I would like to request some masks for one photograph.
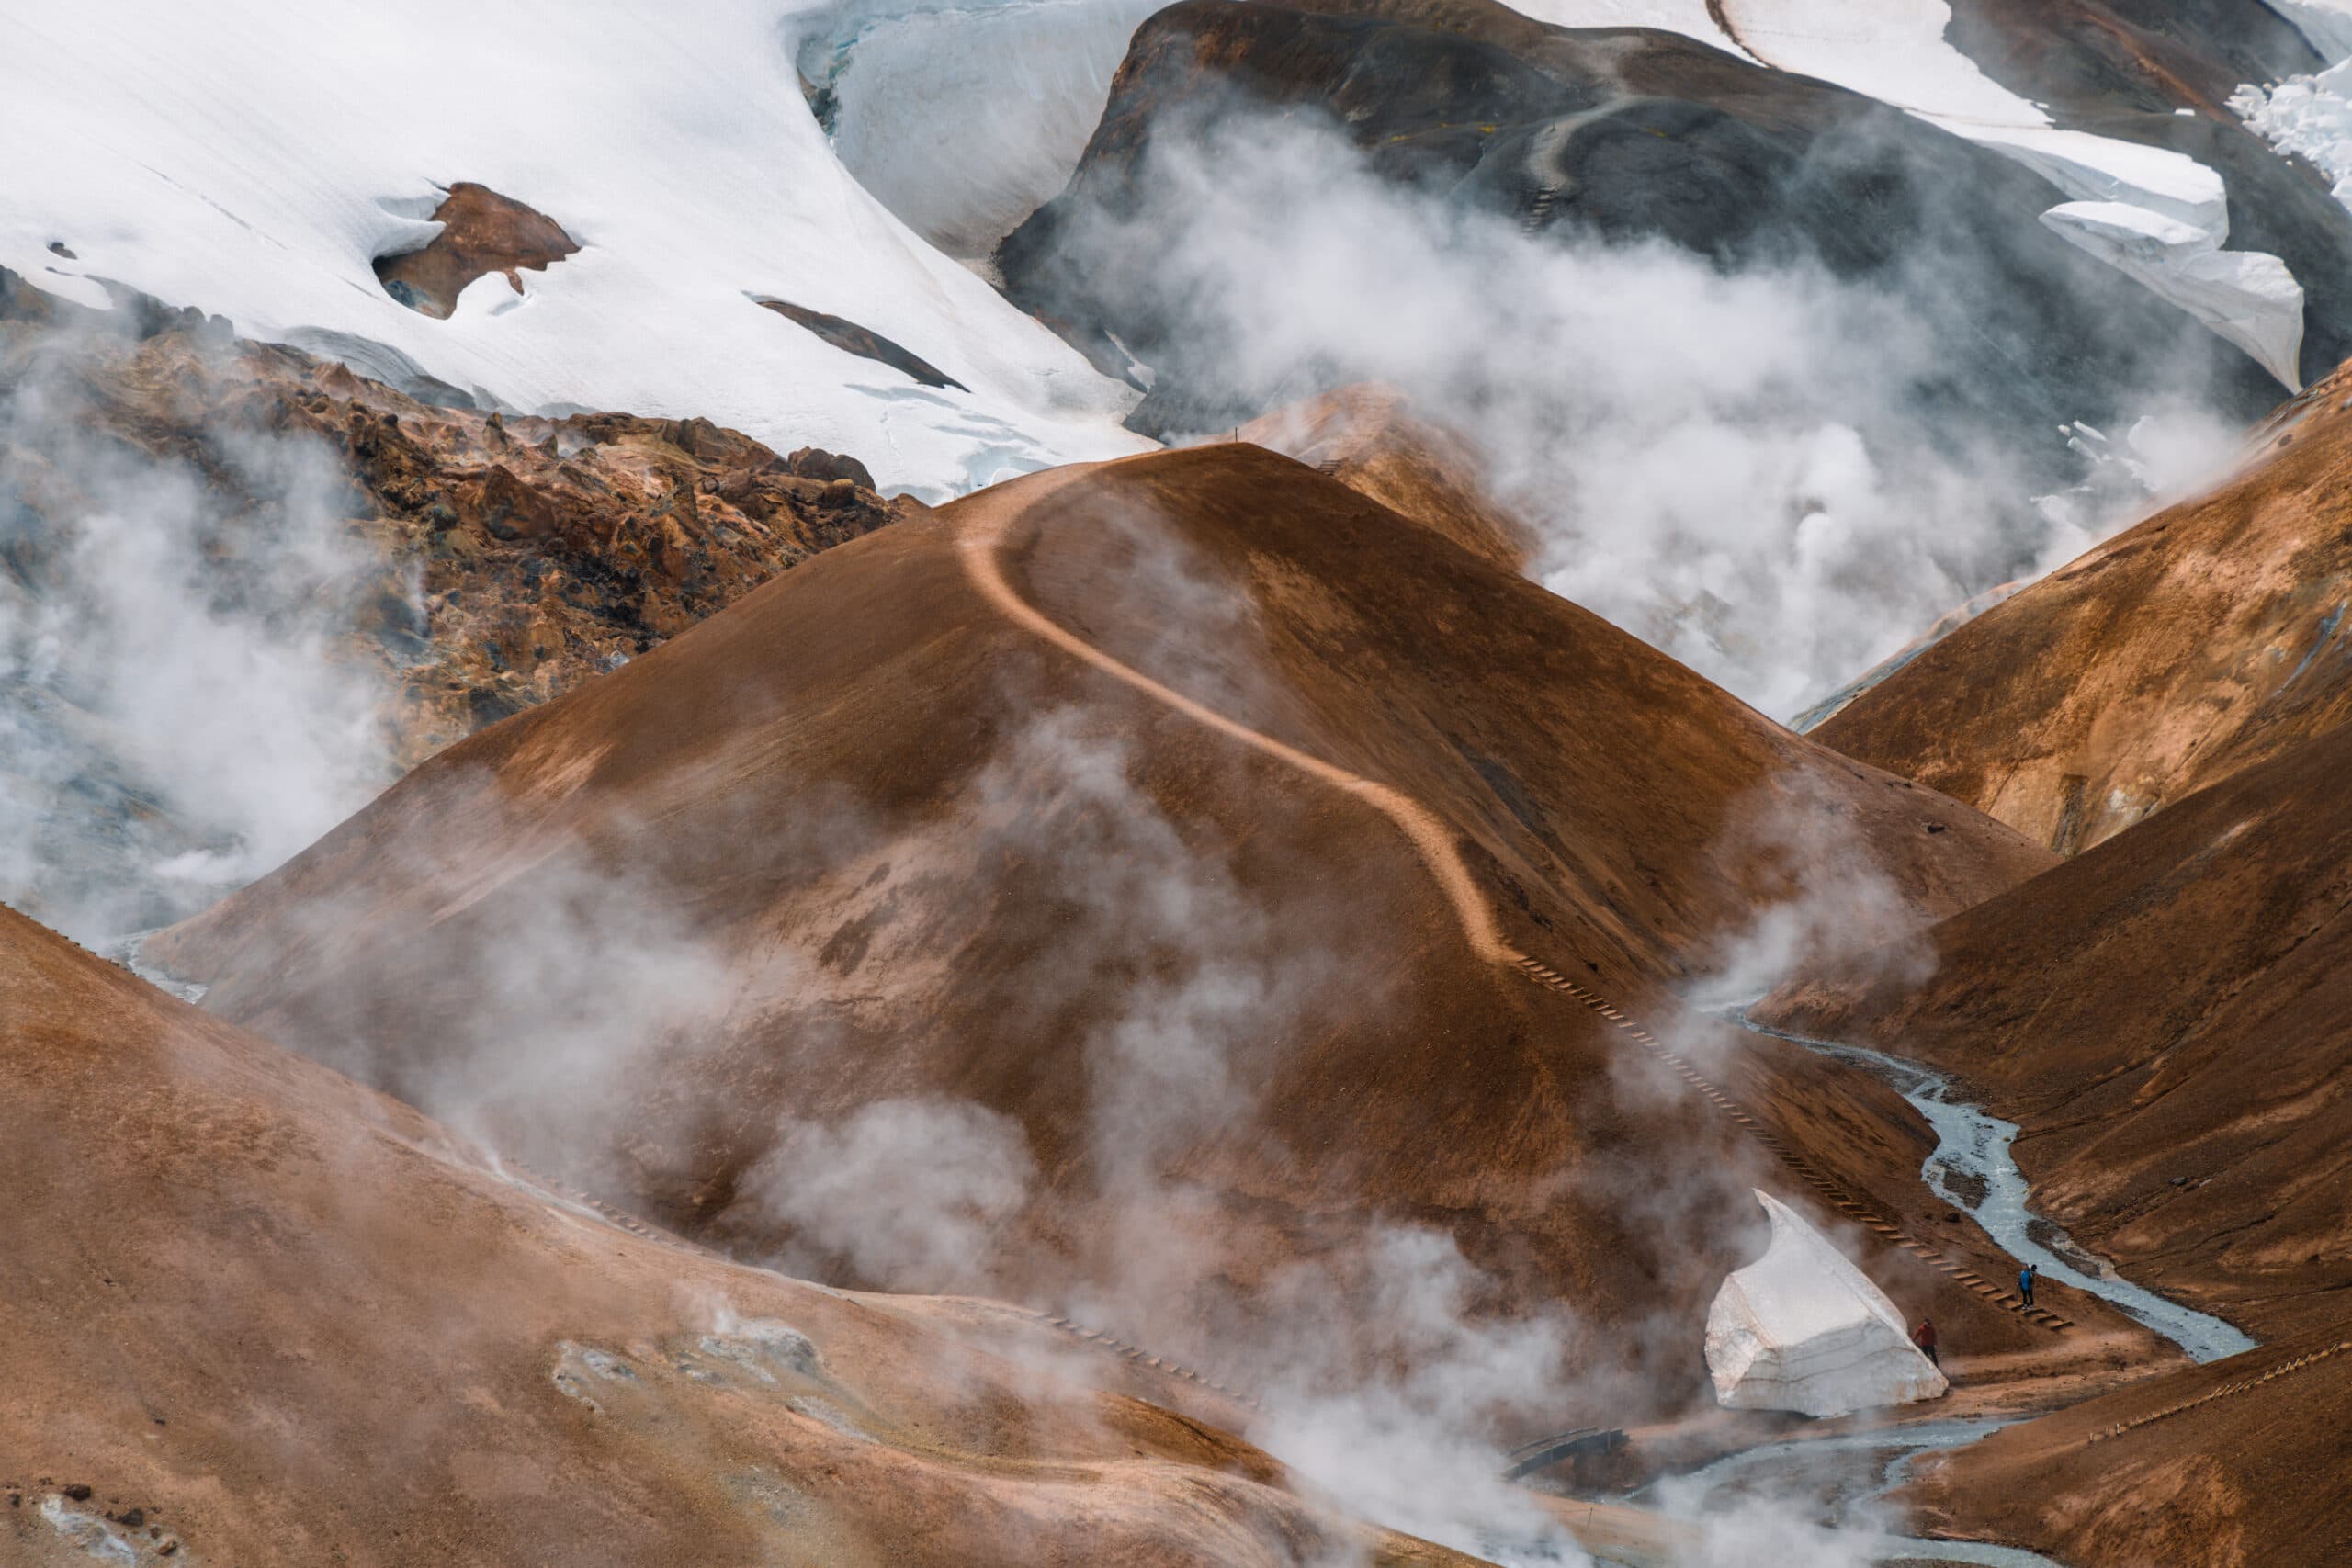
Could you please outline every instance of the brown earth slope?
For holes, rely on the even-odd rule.
[[[2279,411],[2236,477],[2125,532],[1951,633],[1810,733],[1820,742],[1961,798],[2066,853],[2096,844],[2170,803],[2352,717],[2352,645],[2338,635],[2352,595],[2352,376],[2341,371]]]
[[[0,1421],[0,1561],[32,1565],[527,1563],[757,1565],[1127,1563],[1286,1565],[1338,1560],[1437,1566],[1467,1559],[1355,1523],[1291,1491],[1280,1465],[1205,1421],[1105,1387],[1131,1386],[1215,1418],[1215,1403],[1170,1378],[1126,1371],[1036,1319],[972,1303],[843,1296],[624,1229],[473,1164],[448,1133],[406,1108],[176,1002],[14,914],[0,910],[0,1328],[11,1365]],[[962,1327],[994,1323],[987,1349]]]
[[[2352,805],[2341,784],[2352,760],[2352,729],[2337,728],[2183,800],[2059,868],[1940,925],[1928,937],[1937,965],[1924,984],[1832,969],[1775,996],[1758,1013],[1777,1026],[1913,1055],[1960,1073],[2025,1129],[2015,1148],[2041,1211],[2148,1286],[2267,1336],[2344,1316],[2352,1289],[2352,1225],[2346,1225],[2347,1149],[2352,1149],[2352,1039],[2345,976],[2352,971]]]
[[[2105,1397],[2003,1431],[1939,1461],[1930,1459],[1910,1494],[1937,1529],[1966,1536],[2026,1543],[2078,1568],[2140,1568],[2194,1562],[2203,1568],[2287,1568],[2352,1562],[2352,1325],[2340,1323],[2218,1362],[2147,1379]]]
[[[1924,918],[1978,902],[2052,858],[1956,805],[1810,746],[1609,625],[1306,467],[1248,446],[1220,446],[1025,479],[827,553],[639,661],[449,750],[286,868],[153,943],[164,961],[214,986],[206,1005],[382,1083],[696,1232],[804,1258],[839,1279],[917,1279],[1114,1302],[1133,1337],[1195,1348],[1313,1262],[1338,1274],[1318,1313],[1341,1303],[1376,1217],[1437,1231],[1487,1273],[1479,1305],[1514,1313],[1566,1303],[1644,1374],[1643,1401],[1691,1393],[1703,1301],[1758,1241],[1747,1185],[1792,1180],[1718,1111],[1632,1054],[1614,1022],[1494,960],[1508,944],[1680,1033],[1669,986],[1791,881],[1778,833],[1837,833]],[[794,1196],[810,1179],[795,1149],[858,1146],[860,1110],[884,1100],[976,1103],[1012,1128],[1036,1179],[982,1247],[880,1258],[824,1235]],[[1936,1225],[1916,1175],[1929,1139],[1891,1092],[1804,1056],[1709,1038],[1725,1080],[1844,1181]],[[1998,1341],[2036,1333],[1905,1255],[1883,1252],[1891,1290]]]

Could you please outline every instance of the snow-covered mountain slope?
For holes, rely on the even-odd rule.
[[[327,13],[287,0],[227,0],[199,8],[152,3],[9,10],[0,26],[0,264],[81,302],[104,303],[103,279],[232,317],[242,333],[398,363],[526,412],[566,404],[716,419],[784,449],[809,444],[859,455],[886,485],[935,498],[1051,463],[1134,451],[1144,444],[1116,424],[1132,396],[907,228],[841,167],[808,107],[795,73],[787,7],[760,0],[713,0],[683,28],[673,9],[620,0],[469,6],[452,0]],[[474,180],[548,217],[583,247],[514,288],[495,275],[477,279],[445,321],[403,308],[379,286],[370,263],[427,243],[442,186]],[[756,294],[849,319],[938,366],[971,391],[935,390],[839,349],[752,301]]]
[[[2352,209],[2352,57],[2322,73],[2296,77],[2271,86],[2246,84],[2232,98],[2229,106],[2244,118],[2248,127],[2284,152],[2308,160],[2333,182],[2332,194],[2338,202]],[[2352,56],[2352,13],[2346,13],[2346,53]]]
[[[2321,55],[2333,61],[2352,55],[2352,0],[2263,0],[2268,8],[2292,23]]]

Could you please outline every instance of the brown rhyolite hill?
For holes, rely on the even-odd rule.
[[[1331,1561],[1434,1568],[1468,1559],[1355,1522],[1292,1490],[1282,1466],[1217,1427],[1223,1402],[994,1303],[847,1295],[721,1260],[656,1235],[623,1229],[477,1164],[460,1141],[413,1111],[184,1005],[13,913],[0,910],[0,1327],[11,1361],[0,1427],[0,1556],[12,1564],[431,1565],[465,1562],[836,1568],[1104,1562],[1182,1568]]]
[[[2336,1322],[2224,1360],[2143,1379],[2114,1393],[2000,1431],[1948,1455],[1928,1458],[1906,1496],[1923,1510],[1922,1527],[1971,1538],[2022,1542],[2080,1568],[2143,1568],[2150,1564],[2193,1563],[2219,1568],[2337,1563],[2352,1558],[2352,1322]]]
[[[1941,924],[1928,935],[1935,969],[1923,982],[1835,964],[1769,998],[1758,1016],[1803,1033],[1879,1045],[1953,1070],[2023,1129],[2014,1152],[2034,1188],[2036,1208],[2150,1288],[2268,1336],[2340,1316],[2352,1284],[2352,1224],[2346,1224],[2346,1148],[2352,1148],[2352,802],[2341,784],[2352,763],[2352,728],[2337,728],[2182,800],[2059,867]]]
[[[37,375],[91,445],[193,466],[234,527],[239,510],[281,505],[221,453],[240,430],[315,440],[348,479],[343,523],[382,563],[377,582],[353,589],[358,616],[343,649],[353,660],[383,667],[400,692],[389,722],[403,768],[483,724],[548,698],[681,631],[791,565],[920,506],[879,498],[862,463],[808,448],[782,457],[753,440],[706,422],[583,412],[554,421],[429,404],[295,349],[234,339],[224,323],[131,298],[115,313],[83,310],[0,273],[0,367],[12,379]],[[79,497],[71,469],[13,449],[6,455],[19,473],[41,476],[20,491],[44,524],[28,536],[65,541]],[[39,587],[40,555],[18,546],[10,561]]]
[[[1481,952],[1426,851],[1343,772],[1418,803],[1500,936],[1668,1030],[1705,1035],[1720,1077],[1821,1166],[1996,1276],[1999,1257],[1917,1182],[1931,1137],[1890,1090],[1789,1048],[1744,1046],[1680,1014],[1671,987],[1790,881],[1789,861],[1746,835],[1755,818],[1783,813],[1875,862],[1922,919],[1968,906],[2047,866],[2053,858],[1966,808],[1810,745],[1608,624],[1298,462],[1230,444],[1018,480],[830,551],[621,670],[450,749],[284,869],[150,944],[154,957],[213,986],[206,1006],[433,1105],[458,1093],[500,1142],[696,1234],[750,1248],[807,1247],[756,1173],[785,1121],[831,1122],[882,1098],[974,1101],[1017,1125],[1039,1172],[1029,1203],[975,1264],[997,1289],[1112,1303],[1128,1337],[1231,1359],[1262,1348],[1225,1324],[1304,1266],[1333,1270],[1317,1321],[1363,1298],[1345,1288],[1378,1221],[1439,1230],[1489,1276],[1476,1311],[1570,1310],[1585,1324],[1651,1324],[1591,1352],[1647,1408],[1704,1397],[1694,1352],[1707,1297],[1759,1240],[1749,1186],[1792,1184],[1728,1118],[1641,1059],[1612,1024]],[[643,1002],[633,958],[659,932],[682,933],[698,961],[688,1022],[639,1028],[603,1092],[568,1084],[560,1119],[498,1077],[534,1047],[511,987],[594,1017]],[[2044,1335],[1874,1241],[1864,1254],[1905,1307],[1927,1306],[1989,1348]],[[574,909],[625,915],[618,953],[581,952]],[[1090,650],[1080,657],[980,587],[985,555],[1013,600]]]
[[[2352,717],[2352,643],[2342,622],[2352,593],[2352,373],[2338,372],[2274,415],[2239,472],[2206,495],[2175,505],[2100,546],[1945,637],[1810,733],[1815,740],[1956,796],[2065,853],[2096,844],[2182,796],[2265,760]]]

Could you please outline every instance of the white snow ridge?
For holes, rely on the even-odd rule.
[[[1704,1352],[1721,1404],[1737,1408],[1788,1410],[1816,1417],[1840,1416],[1862,1409],[1940,1397],[1949,1388],[1943,1374],[1911,1342],[1903,1318],[1892,1302],[1831,1244],[1788,1207],[1759,1190],[1754,1194],[1770,1220],[1770,1241],[1762,1258],[1728,1276],[1709,1310]]]

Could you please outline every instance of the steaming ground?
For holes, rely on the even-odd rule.
[[[1636,1061],[1494,981],[1391,820],[1219,746],[1246,728],[1431,795],[1465,877],[1521,941],[1672,1020],[1670,1043],[1778,1114],[1849,1183],[1891,1172],[1912,1203],[1917,1129],[1885,1095],[1747,1056],[1680,1010],[1838,962],[1861,984],[1916,987],[1933,975],[1930,921],[2028,879],[2049,857],[1966,808],[1784,736],[1693,677],[1297,467],[1232,446],[1092,476],[1116,504],[1049,519],[1012,550],[1013,577],[1085,642],[1231,721],[1222,732],[1103,688],[992,621],[960,576],[956,523],[903,524],[682,637],[660,657],[484,737],[164,946],[221,985],[216,1001],[505,1153],[561,1168],[766,1263],[840,1284],[1039,1294],[1101,1322],[1182,1325],[1193,1352],[1240,1362],[1262,1404],[1248,1431],[1316,1493],[1311,1507],[1237,1486],[1220,1507],[1290,1521],[1263,1560],[1288,1568],[1441,1559],[1326,1520],[1325,1504],[1505,1563],[1584,1562],[1558,1512],[1497,1480],[1509,1436],[1696,1387],[1689,1280],[1713,1281],[1753,1239],[1717,1201],[1757,1174]],[[2151,491],[2190,482],[2223,446],[2222,423],[2185,386],[2064,504],[2032,505],[2047,465],[1947,430],[1866,417],[1932,371],[1912,298],[1795,264],[1726,269],[1657,245],[1533,244],[1516,227],[1377,180],[1327,127],[1240,120],[1158,164],[1203,239],[1154,258],[1217,355],[1260,400],[1374,378],[1468,430],[1541,537],[1533,574],[1775,714],[1837,686],[1978,588],[2070,556]],[[147,774],[198,842],[147,868],[240,884],[360,806],[386,764],[359,720],[382,696],[326,654],[351,585],[379,568],[332,524],[335,468],[299,441],[222,446],[201,482],[173,462],[81,450],[31,378],[12,383],[6,450],[55,454],[85,497],[49,566],[66,600],[4,602],[19,818],[48,809],[77,725],[135,729]],[[777,1412],[756,1379],[808,1372],[790,1338],[723,1319],[696,1341],[638,1301],[603,1303],[607,1348],[559,1345],[553,1375],[508,1346],[465,1421],[505,1399],[546,1427],[650,1442],[718,1382],[746,1430],[899,1485],[942,1442],[920,1412],[883,1434],[833,1389]],[[1897,1515],[1866,1497],[1830,1524],[1797,1488],[1702,1512],[1696,1489],[1663,1489],[1705,1568],[1874,1562],[1896,1548]],[[890,51],[935,49],[958,18],[923,7],[840,6],[843,157],[892,168]],[[948,1421],[978,1475],[1037,1455],[1111,1464],[1135,1412],[1011,1454],[969,1438],[1051,1382],[1035,1357],[963,1374]],[[1037,126],[1015,112],[960,204],[942,201],[922,231],[965,252],[1041,189]],[[801,1497],[691,1463],[663,1473],[735,1536],[797,1516]],[[1032,460],[952,420],[924,460],[977,473]],[[763,1287],[876,1360],[840,1292]],[[96,993],[116,984],[9,929],[15,967]],[[210,1029],[205,1049],[255,1082],[277,1071],[256,1040]],[[941,1484],[925,1540],[995,1496]],[[538,1235],[528,1221],[435,1190],[469,1223]],[[192,1141],[184,1117],[155,1145],[263,1181]],[[403,1246],[431,1253],[423,1207],[392,1205]],[[394,1146],[333,1114],[323,1146]],[[210,475],[264,522],[236,536]],[[1892,1277],[1905,1262],[1848,1235],[1856,1260]],[[99,903],[76,917],[120,929],[153,917]],[[1576,1253],[1559,1278],[1528,1274],[1528,1252]],[[1196,1428],[1228,1469],[1258,1458]],[[1970,1332],[2028,1334],[1987,1311]],[[1902,1277],[1906,1307],[1941,1286]]]
[[[75,362],[95,348],[71,329],[8,340],[15,349],[0,372],[0,897],[83,937],[126,932],[175,919],[275,866],[362,805],[394,776],[391,739],[383,722],[394,684],[380,666],[354,661],[342,647],[364,606],[414,592],[345,520],[352,511],[341,455],[318,440],[221,423],[200,440],[151,453],[89,415],[96,390]]]
[[[1084,209],[1058,239],[1064,264],[1115,279],[1180,327],[1187,363],[1209,363],[1244,408],[1269,407],[1345,381],[1381,381],[1403,389],[1419,412],[1464,431],[1487,456],[1495,487],[1540,533],[1531,573],[1777,716],[1794,714],[1900,648],[1951,607],[1990,586],[2054,567],[2143,509],[2150,496],[2193,485],[2230,453],[2233,423],[2207,403],[2184,355],[2180,380],[2140,388],[2139,463],[2079,463],[2055,430],[2042,452],[2009,450],[1918,394],[1941,378],[1948,277],[1874,286],[1800,263],[1725,267],[1663,243],[1566,241],[1381,178],[1341,134],[1309,117],[1276,119],[1235,107],[1196,132],[1155,139],[1138,183],[1153,193],[1141,215]],[[2080,488],[2037,501],[2070,468]]]

